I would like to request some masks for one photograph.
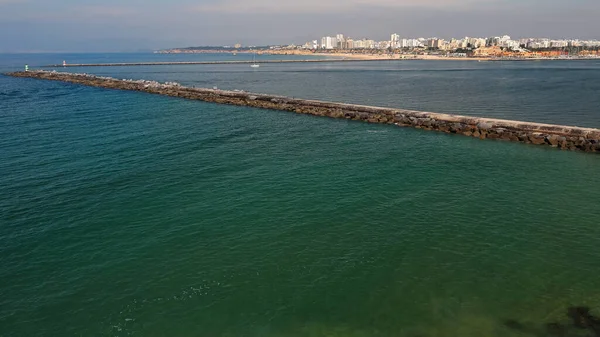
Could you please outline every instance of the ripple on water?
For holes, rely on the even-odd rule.
[[[1,219],[0,234],[0,329],[16,336],[54,335],[289,336],[543,336],[574,335],[573,318],[588,325],[580,333],[592,333],[600,303],[595,287],[600,233],[597,201],[600,196],[599,157],[503,142],[485,141],[386,125],[375,125],[239,107],[223,106],[128,92],[110,91],[32,81],[18,81],[20,99],[0,101],[0,152]],[[572,85],[597,71],[521,71],[524,64],[486,70],[475,64],[402,63],[358,66],[361,71],[330,71],[318,66],[273,67],[267,72],[247,72],[226,68],[186,68],[174,75],[162,68],[120,70],[123,78],[151,74],[152,79],[230,83],[242,89],[362,102],[445,112],[469,108],[473,114],[493,111],[515,117],[520,110],[530,118],[560,119],[596,124],[595,95],[586,95],[598,83],[559,95],[548,95],[556,75]],[[544,90],[524,90],[537,75]],[[1,77],[0,92],[8,93],[6,78]],[[477,77],[496,75],[488,84]],[[446,71],[419,71],[427,67]]]

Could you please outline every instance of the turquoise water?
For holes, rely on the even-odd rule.
[[[600,156],[504,142],[487,141],[418,130],[239,107],[225,106],[131,92],[113,91],[59,83],[0,77],[0,336],[541,336],[546,323],[568,324],[567,307],[588,305],[593,313],[600,314],[597,274],[600,270],[600,206]],[[598,120],[596,99],[582,89],[569,92],[570,112],[590,124]],[[556,64],[537,70],[542,78],[552,78],[556,71],[573,79],[598,71],[593,62],[587,71],[556,70]],[[241,83],[252,83],[255,73],[242,68],[235,76],[230,68],[222,78],[238,77]],[[160,67],[155,75],[191,82],[191,78]],[[561,86],[559,90],[545,89],[548,101],[567,94]],[[533,331],[528,335],[505,321],[514,319]],[[346,78],[343,71],[329,73],[325,64],[321,76]],[[530,104],[532,116],[544,116],[545,108]],[[444,77],[442,71],[413,80],[425,85],[429,76]],[[460,90],[448,85],[446,97],[456,96]],[[566,337],[585,334],[570,327]],[[280,91],[301,85],[290,80]],[[381,73],[362,70],[364,79]],[[390,98],[383,94],[371,99],[385,101]],[[148,70],[128,68],[101,72]],[[594,89],[597,81],[579,86]],[[346,85],[358,92],[359,82]],[[532,88],[533,102],[541,90]],[[458,98],[450,105],[457,107],[464,103]],[[281,78],[293,76],[281,68]],[[302,82],[309,93],[313,83]],[[6,57],[5,68],[15,67]],[[216,77],[217,69],[204,70]],[[42,64],[49,56],[37,56]],[[430,67],[449,67],[435,62]]]

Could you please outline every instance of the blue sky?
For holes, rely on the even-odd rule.
[[[544,36],[559,38],[563,37],[600,38],[600,0],[364,0],[165,0],[0,0],[0,52],[56,52],[75,51],[80,52],[149,50],[172,47],[241,43],[245,45],[302,42],[329,34],[343,33],[356,38],[369,37],[376,39],[388,39],[390,33],[394,32],[406,37],[435,36],[444,38],[467,36],[488,36],[508,34],[515,37]]]

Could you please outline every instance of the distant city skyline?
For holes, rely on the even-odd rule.
[[[368,38],[353,38],[340,33],[330,36],[324,36],[319,39],[308,41],[299,47],[306,49],[381,49],[391,48],[393,49],[406,48],[433,48],[443,50],[452,50],[464,48],[475,48],[495,46],[517,50],[552,48],[581,47],[592,47],[596,48],[600,47],[600,40],[594,39],[552,39],[544,37],[532,37],[516,39],[508,35],[484,36],[475,36],[455,37],[448,39],[444,39],[436,37],[415,37],[405,36],[395,33],[390,34],[389,40],[377,40]]]
[[[308,0],[300,2],[284,2],[273,0],[244,1],[240,0],[175,0],[168,3],[156,0],[131,0],[126,2],[114,0],[89,0],[84,3],[74,0],[0,0],[0,52],[84,52],[152,50],[166,48],[207,45],[269,45],[289,43],[302,43],[322,37],[323,32],[344,32],[349,36],[379,40],[389,39],[390,32],[395,32],[402,36],[450,38],[464,36],[496,36],[503,33],[517,39],[533,37],[547,37],[553,39],[600,39],[600,0],[573,0],[569,2],[550,0],[395,0]]]

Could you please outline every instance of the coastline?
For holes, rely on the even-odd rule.
[[[143,80],[125,80],[78,73],[66,73],[51,71],[8,72],[7,76],[57,81],[110,89],[137,91],[208,102],[293,112],[325,117],[348,119],[372,123],[391,124],[466,136],[482,139],[494,139],[549,146],[566,150],[574,150],[600,153],[600,129],[487,118],[409,110],[293,98],[282,96],[212,89],[184,87],[176,83],[161,83]]]
[[[469,60],[473,61],[486,60],[490,58],[478,57],[448,57],[433,55],[420,55],[398,54],[372,54],[350,53],[345,53],[341,52],[335,53],[318,53],[298,51],[290,54],[286,52],[279,53],[275,52],[270,54],[277,55],[291,55],[314,56],[338,58],[344,59],[365,60],[378,60],[382,61],[391,60],[440,60],[457,61]]]
[[[560,57],[518,57],[471,56],[444,56],[438,55],[416,54],[378,53],[365,53],[359,52],[355,53],[349,52],[318,52],[303,50],[259,50],[255,51],[247,50],[241,51],[214,51],[215,53],[226,54],[251,54],[255,53],[258,55],[287,55],[317,57],[329,58],[331,60],[356,60],[370,61],[411,60],[438,61],[476,61],[480,62],[489,61],[567,61],[590,60],[600,60],[600,57],[590,56]],[[213,53],[209,50],[207,51],[181,52],[177,51],[167,51],[161,53],[172,54],[196,54]]]
[[[450,56],[407,54],[373,54],[351,53],[336,52],[334,53],[326,53],[297,51],[291,52],[272,52],[273,55],[292,55],[313,56],[330,57],[340,59],[367,60],[376,60],[380,61],[393,60],[411,60],[446,61],[504,61],[556,61],[599,60],[599,57],[572,57],[568,58],[560,57],[525,57],[521,58],[517,57],[462,56]]]

